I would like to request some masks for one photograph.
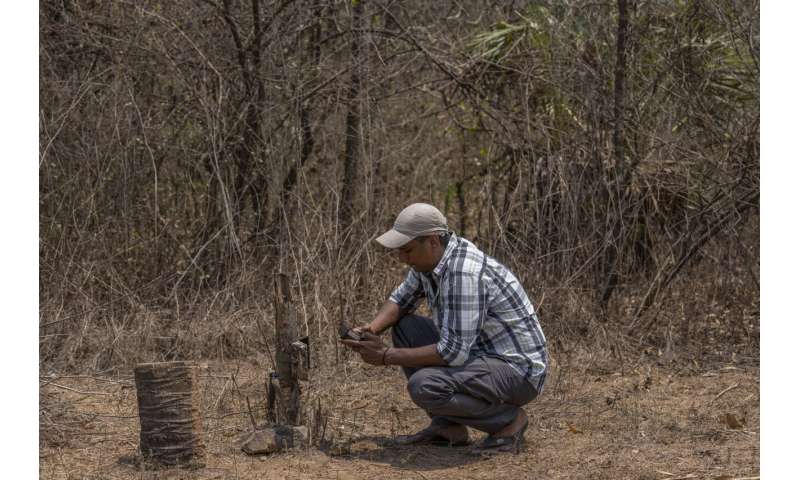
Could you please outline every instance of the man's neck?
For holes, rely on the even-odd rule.
[[[436,268],[440,263],[443,257],[451,237],[449,233],[442,237],[441,237],[434,248],[433,253],[435,257],[435,262],[433,267],[430,273],[432,275]]]

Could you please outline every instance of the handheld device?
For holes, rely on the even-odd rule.
[[[339,335],[341,339],[360,341],[363,339],[361,333],[355,330],[344,323],[339,323]]]

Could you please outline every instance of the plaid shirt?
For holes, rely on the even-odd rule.
[[[546,341],[531,303],[518,279],[503,265],[481,251],[469,241],[452,233],[439,263],[431,273],[421,273],[411,268],[402,284],[391,293],[390,300],[407,312],[413,312],[424,295],[433,314],[433,319],[440,331],[440,339],[436,347],[437,351],[449,366],[458,366],[475,357],[490,356],[503,359],[523,375],[541,392],[547,367]]]

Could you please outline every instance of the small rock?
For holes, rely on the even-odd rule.
[[[296,446],[306,445],[308,437],[308,429],[304,426],[289,426],[277,425],[272,427],[264,428],[245,434],[240,437],[238,442],[242,450],[249,455],[262,455],[287,450]]]

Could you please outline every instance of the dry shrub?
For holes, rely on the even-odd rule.
[[[523,282],[538,310],[554,356],[586,357],[596,364],[702,355],[758,355],[759,86],[758,5],[745,2],[644,3],[622,15],[608,4],[548,2],[514,8],[495,2],[446,2],[447,19],[429,2],[365,2],[363,15],[351,2],[274,3],[249,2],[77,2],[42,2],[40,10],[40,359],[42,371],[123,370],[140,361],[247,358],[266,354],[271,341],[272,277],[278,271],[290,274],[303,332],[311,335],[321,365],[336,357],[335,324],[367,322],[402,275],[402,267],[370,244],[405,204],[422,200],[441,206],[456,231],[510,266]],[[374,26],[358,28],[367,17]]]

